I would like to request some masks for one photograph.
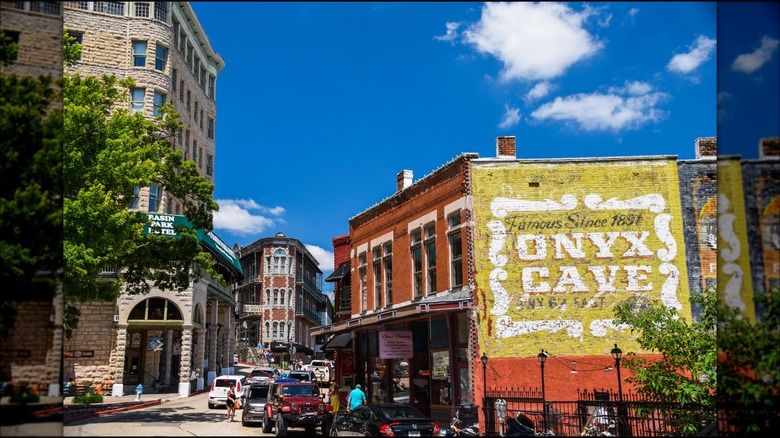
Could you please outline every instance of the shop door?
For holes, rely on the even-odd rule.
[[[411,378],[412,388],[411,400],[413,406],[425,414],[430,416],[430,374],[431,376],[430,364],[428,320],[416,322],[409,325],[413,335],[413,346],[414,356],[412,360]]]
[[[142,332],[134,331],[128,331],[128,347],[125,354],[123,383],[126,385],[131,385],[135,386],[143,381],[143,372],[144,366],[143,359],[144,357],[142,348],[145,344],[144,340],[145,336]]]

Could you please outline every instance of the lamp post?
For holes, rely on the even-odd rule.
[[[537,356],[539,360],[541,369],[541,383],[542,395],[543,409],[544,429],[546,430],[548,427],[548,421],[547,408],[545,394],[544,368],[544,364],[548,357],[547,353],[542,349],[540,353]]]
[[[481,357],[481,362],[483,366],[483,410],[485,419],[485,423],[486,431],[491,430],[492,432],[492,427],[488,426],[489,422],[488,421],[488,410],[487,403],[486,398],[487,400],[486,371],[486,366],[488,362],[488,358],[484,351]],[[492,425],[492,422],[489,423]]]
[[[622,382],[621,374],[620,369],[620,363],[622,356],[622,350],[618,348],[617,344],[614,344],[614,348],[611,350],[611,354],[615,361],[615,365],[617,373],[618,383],[618,393],[619,397],[618,412],[618,430],[620,435],[624,436],[628,435],[626,428],[623,421],[624,409],[623,405]]]
[[[286,322],[288,331],[287,330],[288,336],[287,335],[288,351],[288,366],[291,366],[292,358],[292,345],[290,340],[291,334],[291,330],[292,322],[293,321],[289,320]]]

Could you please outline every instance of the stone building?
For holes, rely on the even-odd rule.
[[[459,404],[470,402],[480,405],[486,389],[538,389],[541,378],[539,352],[547,352],[546,395],[549,400],[576,400],[576,389],[617,387],[617,377],[604,373],[615,364],[609,351],[616,345],[652,357],[641,349],[628,329],[613,323],[612,305],[637,295],[678,309],[681,315],[692,317],[690,294],[694,284],[699,291],[711,276],[700,273],[712,254],[709,217],[713,207],[715,138],[698,139],[696,160],[678,161],[675,155],[562,159],[519,159],[515,137],[497,137],[495,158],[465,153],[414,183],[410,171],[398,173],[398,192],[350,219],[349,232],[351,292],[349,317],[317,330],[329,334],[341,366],[341,385],[363,384],[371,401],[408,401],[444,424]]]
[[[41,268],[32,284],[22,281],[18,284],[5,284],[1,299],[4,316],[0,322],[0,382],[11,382],[19,389],[26,386],[42,396],[58,397],[60,393],[63,309],[61,283],[55,289],[38,279],[58,281],[60,271]],[[32,77],[48,76],[55,80],[61,79],[63,58],[62,43],[62,10],[60,2],[28,1],[0,2],[0,30],[17,45],[17,56],[7,65],[0,65],[0,72],[3,76]],[[14,231],[31,229],[23,227],[6,227],[0,239],[9,245],[3,248],[11,248],[14,242],[29,242],[29,234],[15,235]],[[47,117],[56,109],[62,109],[62,100],[56,97],[49,105]],[[9,327],[6,310],[6,305],[16,313],[13,324]],[[28,226],[36,226],[43,222],[43,218],[25,218]],[[4,131],[0,135],[6,142],[9,137]],[[53,188],[52,193],[61,193],[61,188]],[[0,196],[5,197],[6,193],[13,195],[13,187],[10,192],[3,192]],[[52,234],[51,239],[61,239],[60,235]],[[14,176],[6,174],[4,178],[13,180]],[[2,220],[11,220],[5,213]],[[30,157],[37,151],[28,150]],[[7,109],[10,101],[4,100]],[[56,88],[56,81],[51,85]]]
[[[235,289],[237,302],[239,350],[240,354],[252,354],[260,350],[255,362],[263,363],[271,356],[277,365],[294,360],[301,360],[306,364],[314,355],[315,346],[312,328],[325,324],[328,299],[322,292],[322,272],[319,268],[319,263],[300,241],[279,232],[275,236],[262,238],[244,247],[235,247],[234,251],[238,254],[242,270],[245,274],[244,280]]]
[[[183,126],[173,137],[173,147],[181,150],[185,159],[194,161],[200,174],[213,184],[215,163],[216,79],[225,63],[211,45],[189,2],[90,2],[64,2],[63,26],[82,46],[81,59],[67,72],[93,76],[109,74],[120,78],[133,77],[136,87],[130,90],[126,107],[133,112],[141,111],[149,118],[156,116],[161,105],[169,101],[173,104]],[[114,396],[132,392],[140,382],[147,388],[173,386],[183,396],[210,383],[220,373],[231,370],[234,349],[235,301],[229,288],[210,278],[204,278],[183,292],[153,289],[151,293],[141,296],[124,294],[114,303],[90,303],[82,306],[79,327],[64,345],[64,373],[80,381],[112,382]],[[182,200],[174,198],[159,186],[137,187],[137,203],[130,207],[149,214],[150,220],[172,224],[186,224]],[[214,233],[197,230],[201,244],[212,253],[222,275],[231,283],[240,280],[242,273],[235,254]],[[107,272],[108,281],[115,273]]]

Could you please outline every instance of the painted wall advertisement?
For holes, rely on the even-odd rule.
[[[479,300],[485,306],[480,315],[480,332],[489,357],[531,357],[544,348],[556,355],[608,354],[614,343],[620,343],[625,351],[642,352],[628,327],[614,323],[613,306],[634,296],[644,302],[674,307],[685,318],[691,318],[677,168],[675,158],[662,157],[657,159],[548,162],[475,162],[473,170],[473,200],[475,220],[475,259]]]

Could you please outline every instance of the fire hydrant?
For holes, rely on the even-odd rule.
[[[140,382],[136,388],[136,396],[135,401],[141,401],[141,397],[143,393],[143,386]]]

